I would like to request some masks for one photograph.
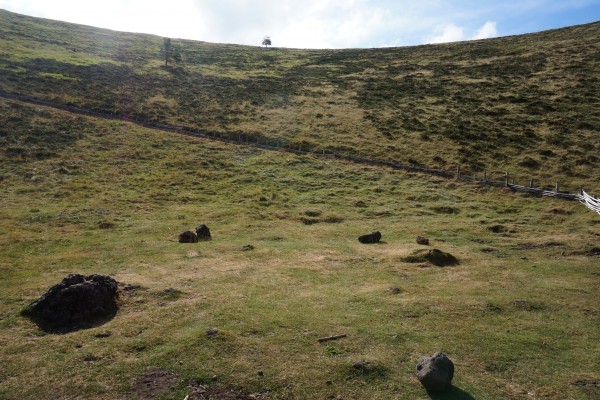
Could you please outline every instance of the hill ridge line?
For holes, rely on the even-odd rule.
[[[504,183],[494,179],[490,180],[486,177],[482,180],[474,176],[461,174],[458,166],[456,172],[440,169],[429,168],[413,165],[399,163],[387,160],[379,160],[335,153],[303,151],[300,144],[298,149],[276,146],[272,146],[258,142],[246,142],[225,137],[215,132],[194,131],[183,127],[151,122],[132,118],[127,116],[91,110],[43,99],[6,92],[0,90],[0,97],[12,100],[49,107],[78,114],[128,122],[147,128],[177,133],[188,136],[203,138],[221,142],[254,147],[269,151],[281,151],[295,154],[308,155],[323,158],[331,158],[363,165],[381,166],[447,178],[473,182],[500,187],[506,187],[514,191],[525,192],[544,197],[551,197],[566,200],[576,200],[594,212],[600,214],[600,203],[597,198],[586,193],[581,188],[579,194],[558,191],[558,185],[555,191],[549,191],[544,189],[511,184],[506,173]]]

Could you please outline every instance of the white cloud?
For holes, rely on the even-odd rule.
[[[192,29],[197,24],[198,16],[193,7],[193,0],[174,0],[169,4],[158,1],[132,0],[113,0],[91,1],[59,0],[48,1],[32,0],[0,0],[0,7],[29,15],[65,21],[122,31],[150,33],[167,36],[178,37],[189,37]]]
[[[483,25],[472,35],[465,35],[465,28],[452,23],[443,25],[435,28],[434,33],[427,41],[427,43],[443,43],[467,40],[473,40],[490,38],[498,36],[496,22],[488,21]]]
[[[474,39],[483,39],[492,38],[498,36],[496,25],[496,22],[488,21],[487,21],[483,26],[479,28],[475,35],[471,38]]]
[[[367,0],[309,0],[302,2],[287,0],[267,0],[254,4],[241,0],[222,0],[216,5],[210,0],[195,0],[195,7],[203,17],[205,24],[202,29],[206,41],[223,41],[221,37],[226,36],[228,42],[251,44],[259,43],[263,35],[271,35],[274,46],[309,48],[336,47],[351,47],[366,41],[385,24],[386,13],[381,8],[370,6]]]
[[[360,47],[375,47],[437,43],[499,36],[497,25],[501,25],[503,33],[519,33],[523,28],[533,32],[544,18],[566,14],[570,10],[594,4],[600,0],[510,0],[496,1],[464,0],[447,1],[437,0],[178,0],[0,0],[0,8],[29,15],[55,19],[124,31],[150,33],[165,36],[214,42],[259,45],[265,35],[271,35],[274,47],[323,48]]]
[[[463,40],[464,36],[464,29],[454,24],[448,24],[441,27],[435,29],[435,36],[431,37],[428,41],[428,43],[442,43],[459,41]]]

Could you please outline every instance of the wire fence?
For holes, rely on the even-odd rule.
[[[396,169],[483,184],[493,186],[506,187],[513,191],[529,193],[533,195],[556,198],[565,200],[578,201],[593,212],[600,214],[600,199],[588,194],[581,188],[578,194],[560,191],[559,184],[555,185],[554,190],[533,187],[533,179],[528,186],[516,185],[507,172],[498,177],[488,176],[487,171],[480,177],[461,173],[459,165],[453,170],[436,169],[418,165],[400,163],[394,161],[373,159],[369,158],[323,150],[319,151],[311,150],[309,144],[295,143],[282,143],[280,139],[267,138],[243,132],[232,132],[226,133],[194,130],[180,126],[175,126],[139,119],[135,116],[127,116],[113,113],[98,109],[88,109],[46,100],[0,91],[0,97],[28,103],[46,106],[79,114],[129,122],[148,128],[179,133],[190,136],[199,137],[225,142],[251,146],[267,150],[288,152],[296,154],[337,159],[362,164],[388,167]]]

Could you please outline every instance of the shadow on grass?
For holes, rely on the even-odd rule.
[[[42,317],[32,314],[30,310],[26,308],[20,312],[21,316],[29,319],[38,326],[39,329],[48,334],[66,334],[80,330],[90,329],[99,327],[111,321],[116,316],[118,309],[117,305],[109,310],[106,315],[92,318],[88,321],[83,321],[75,323],[54,323]]]
[[[436,393],[428,392],[429,397],[433,400],[476,400],[472,395],[457,387],[453,386],[446,391],[442,393]]]

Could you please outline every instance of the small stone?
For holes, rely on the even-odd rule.
[[[258,371],[257,374],[259,377],[263,377],[264,376],[264,372],[261,370],[262,371]]]
[[[379,231],[375,231],[370,234],[360,236],[358,239],[360,243],[367,244],[371,244],[378,243],[381,239],[382,235]]]
[[[353,364],[353,366],[355,369],[363,371],[368,369],[372,364],[372,362],[366,360],[362,360],[364,361],[357,362]]]
[[[454,365],[450,359],[444,354],[440,352],[436,352],[432,357],[425,356],[420,358],[416,367],[416,376],[428,392],[442,392],[448,389],[451,385],[454,374]]]
[[[196,233],[188,230],[183,232],[179,235],[179,243],[197,243],[198,241],[198,237]]]
[[[101,229],[110,229],[115,227],[115,224],[111,222],[105,221],[101,221],[98,226]]]
[[[398,294],[402,291],[401,290],[400,288],[396,286],[393,286],[389,288],[389,291],[393,294]]]
[[[422,245],[429,245],[429,240],[426,238],[422,236],[417,236],[416,241],[417,244]]]
[[[209,227],[204,224],[200,224],[200,225],[196,227],[195,232],[199,240],[211,240],[211,233]]]
[[[212,327],[206,330],[206,335],[210,337],[218,335],[219,331],[217,328]]]
[[[254,250],[254,246],[252,245],[245,245],[241,247],[241,251],[249,251]]]

